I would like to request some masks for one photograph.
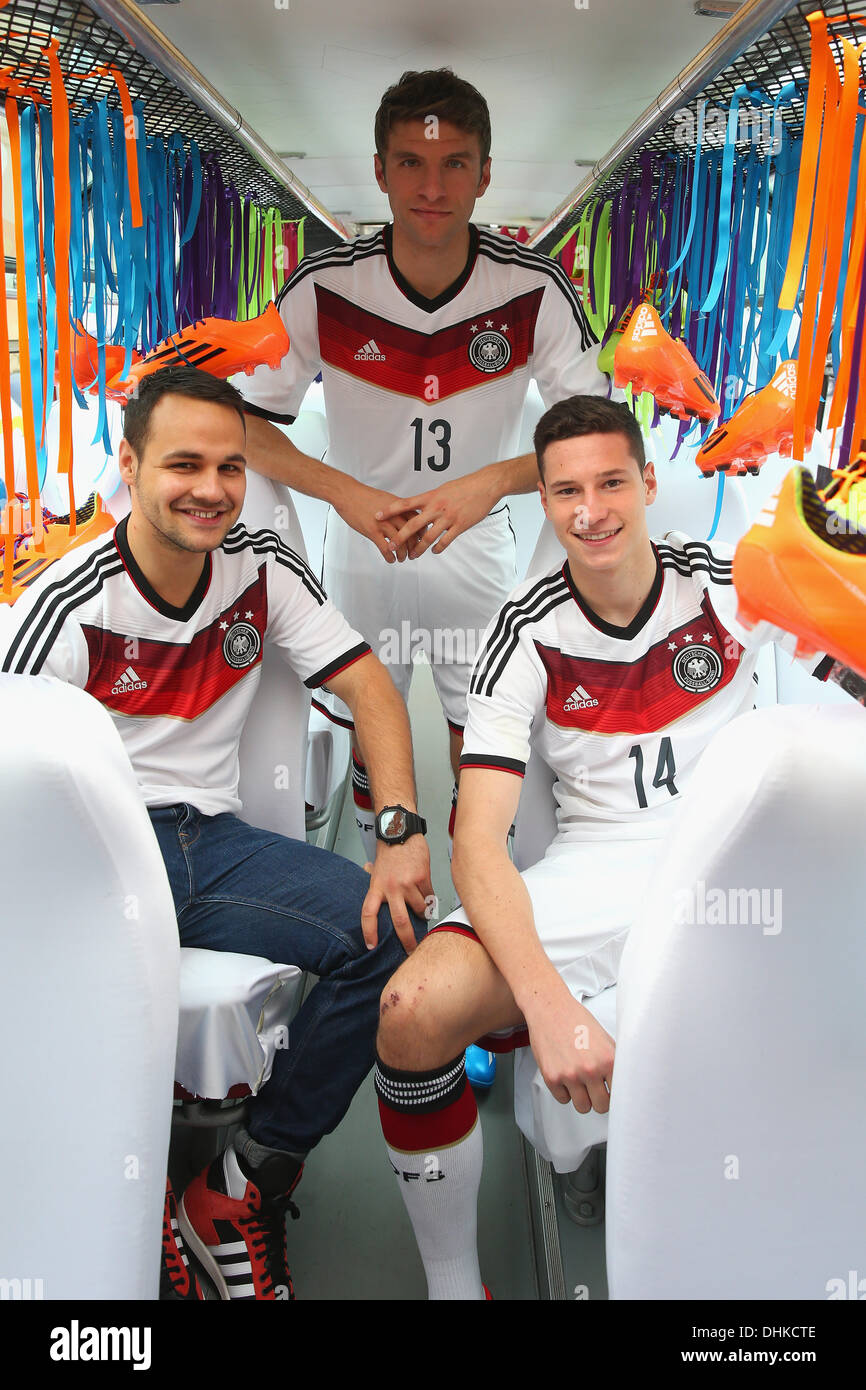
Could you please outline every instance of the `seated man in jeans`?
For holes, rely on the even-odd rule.
[[[424,822],[417,816],[407,711],[386,670],[327,598],[306,564],[275,535],[237,524],[245,494],[245,429],[242,399],[234,387],[192,367],[153,373],[127,405],[118,465],[131,494],[131,513],[114,530],[56,560],[16,603],[3,630],[0,671],[53,676],[85,689],[106,707],[118,728],[147,804],[173,892],[182,944],[252,954],[296,964],[320,979],[289,1029],[288,1046],[276,1052],[271,1079],[250,1105],[248,1127],[186,1190],[179,1211],[180,1228],[225,1298],[293,1298],[284,1220],[307,1153],[339,1123],[373,1061],[379,995],[385,982],[424,932],[424,901],[431,891]],[[327,686],[350,706],[367,763],[381,835],[370,877],[349,861],[301,842],[252,828],[238,818],[238,749],[241,732],[261,674],[262,647],[274,642],[308,688]],[[163,1238],[177,1296],[196,1296],[197,1281],[190,1282],[169,1192]]]

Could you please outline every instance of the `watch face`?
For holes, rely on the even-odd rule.
[[[382,835],[389,839],[398,839],[406,833],[406,822],[405,815],[402,809],[396,807],[395,809],[383,811],[380,817],[380,827]]]

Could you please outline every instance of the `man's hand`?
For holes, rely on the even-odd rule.
[[[608,1113],[615,1052],[614,1041],[586,1009],[563,988],[564,993],[527,1018],[532,1050],[545,1082],[555,1099],[564,1105],[571,1101],[578,1113],[587,1114],[592,1108],[601,1113]]]
[[[378,913],[383,902],[387,901],[395,930],[408,954],[415,949],[417,943],[407,909],[411,908],[419,916],[423,918],[432,890],[428,847],[423,835],[411,835],[403,844],[393,845],[378,842],[375,864],[365,866],[371,874],[371,884],[362,908],[362,930],[367,947],[372,950],[378,943]]]
[[[406,559],[408,548],[405,542],[398,539],[398,532],[411,524],[411,509],[392,493],[372,488],[346,475],[332,504],[348,526],[372,541],[388,564]]]
[[[444,483],[436,489],[405,499],[393,501],[375,513],[377,524],[397,526],[396,539],[398,547],[408,550],[409,558],[415,559],[432,547],[434,554],[441,554],[456,537],[484,518],[502,495],[495,484],[496,470],[482,469],[472,474]]]

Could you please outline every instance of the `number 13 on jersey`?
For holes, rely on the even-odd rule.
[[[422,471],[424,462],[433,471],[442,472],[449,468],[451,460],[451,452],[450,448],[451,428],[449,420],[437,419],[425,423],[419,416],[411,422],[411,427],[414,432],[414,471]],[[426,447],[436,446],[440,452],[428,455],[424,460],[425,444],[425,429],[434,437],[426,442]]]

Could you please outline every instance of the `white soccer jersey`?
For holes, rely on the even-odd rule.
[[[321,370],[329,430],[328,464],[374,487],[407,497],[516,455],[528,382],[534,377],[546,406],[572,394],[608,394],[608,379],[597,369],[597,342],[572,284],[559,264],[500,235],[470,225],[470,253],[462,275],[434,301],[423,298],[405,281],[392,260],[390,227],[303,260],[276,300],[292,344],[279,369],[258,368],[251,378],[234,378],[246,400],[271,419],[287,422],[296,415],[308,385]]]
[[[151,587],[128,549],[125,518],[110,537],[100,537],[59,559],[19,598],[1,632],[0,671],[53,676],[86,690],[108,709],[120,734],[148,806],[187,802],[208,815],[238,811],[238,741],[260,678],[263,643],[274,642],[307,687],[316,688],[369,651],[369,647],[336,610],[304,562],[273,533],[234,525],[221,547],[207,555],[201,579],[183,610],[167,604]]]
[[[732,548],[694,541],[675,531],[656,543],[657,575],[647,600],[628,628],[613,627],[592,611],[575,588],[567,565],[520,585],[490,625],[472,675],[461,767],[492,767],[523,775],[531,743],[555,773],[559,836],[573,839],[654,838],[661,835],[697,760],[717,730],[753,705],[757,649],[752,634],[736,621],[736,596],[732,581]],[[811,659],[809,669],[823,680],[833,661]]]

